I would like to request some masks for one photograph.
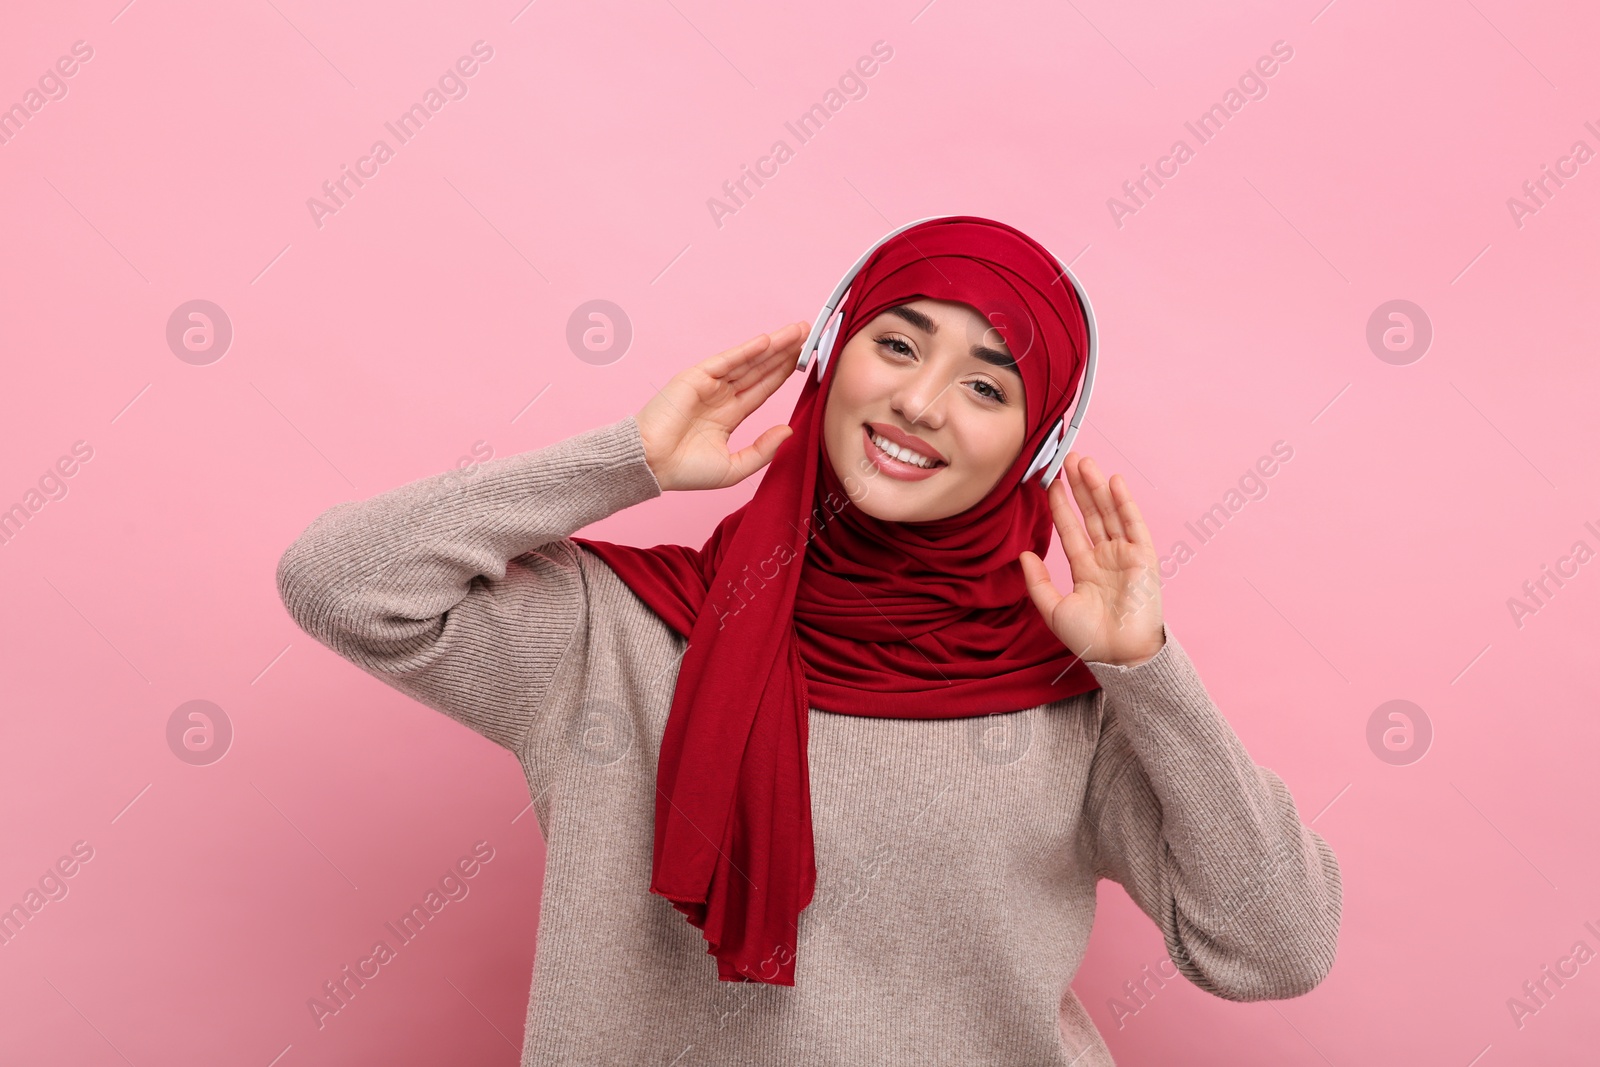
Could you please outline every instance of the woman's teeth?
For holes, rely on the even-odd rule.
[[[880,435],[874,434],[870,437],[874,444],[887,454],[903,462],[923,468],[930,468],[942,465],[938,462],[913,451],[901,447]]]

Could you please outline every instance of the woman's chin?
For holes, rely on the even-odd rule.
[[[942,505],[944,495],[921,483],[895,483],[890,486],[882,486],[875,480],[866,493],[854,501],[856,509],[880,521],[906,523],[929,522],[945,517]]]

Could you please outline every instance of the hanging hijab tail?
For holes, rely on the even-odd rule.
[[[724,518],[701,549],[665,544],[646,549],[574,537],[606,564],[687,642],[659,751],[651,892],[664,898],[702,932],[721,979],[794,986],[800,913],[814,898],[816,875],[807,752],[809,709],[881,718],[944,719],[1021,710],[1098,688],[1091,672],[1055,638],[1030,601],[1018,558],[1023,549],[1045,556],[1053,529],[1046,493],[1023,476],[1076,395],[1088,355],[1088,320],[1057,259],[1032,239],[1006,224],[972,216],[945,216],[912,226],[879,244],[852,279],[820,377],[808,375],[789,422],[794,432],[778,449],[751,501]],[[1023,377],[1028,430],[1021,454],[987,496],[959,515],[927,524],[878,521],[853,505],[862,486],[842,484],[823,452],[823,414],[837,359],[827,359],[881,312],[922,297],[973,306],[1001,334]]]

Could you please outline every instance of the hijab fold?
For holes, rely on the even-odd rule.
[[[664,544],[645,549],[578,537],[688,643],[681,665],[658,757],[651,892],[665,898],[702,933],[722,979],[794,986],[799,914],[813,899],[816,876],[807,751],[809,709],[880,718],[945,719],[1021,710],[1098,688],[1092,672],[1053,635],[1030,600],[1018,557],[1025,548],[1045,557],[1053,528],[1046,494],[1021,476],[1076,394],[1087,360],[1087,324],[1074,288],[1050,252],[1012,226],[973,216],[942,216],[909,228],[880,245],[859,270],[840,309],[842,323],[820,383],[811,366],[789,422],[794,432],[779,447],[751,500],[722,519],[702,548]],[[879,521],[855,506],[879,472],[858,470],[841,483],[822,440],[825,399],[844,344],[878,314],[921,297],[973,306],[1001,334],[1023,377],[1028,430],[1022,451],[986,497],[957,515],[930,522]]]

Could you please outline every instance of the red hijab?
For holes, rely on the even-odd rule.
[[[704,934],[721,980],[793,985],[798,915],[812,900],[816,880],[808,769],[808,709],[882,718],[945,719],[1026,709],[1097,688],[1093,675],[1049,630],[1028,595],[1018,556],[1024,548],[1045,556],[1053,528],[1045,492],[1023,473],[1077,393],[1087,358],[1087,322],[1075,292],[1048,250],[1009,225],[971,216],[945,216],[913,226],[882,244],[861,267],[839,312],[844,316],[820,384],[812,362],[789,424],[795,432],[781,444],[750,501],[724,518],[702,548],[664,544],[647,549],[574,537],[606,562],[671,628],[688,639],[659,753],[651,892],[666,898]],[[1028,434],[1019,455],[988,496],[959,514],[933,522],[882,522],[857,508],[826,458],[823,437],[824,402],[844,344],[882,311],[920,298],[965,302],[997,327],[1023,377]]]

